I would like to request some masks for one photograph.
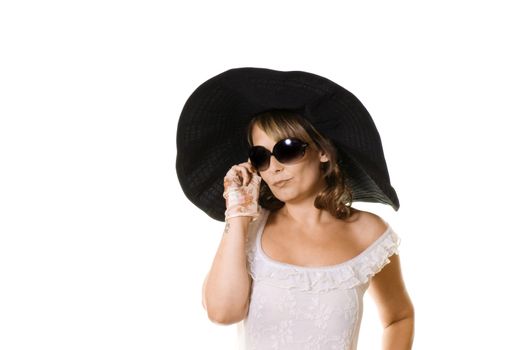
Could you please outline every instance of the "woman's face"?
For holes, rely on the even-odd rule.
[[[269,167],[265,170],[258,173],[268,185],[271,191],[276,198],[283,202],[290,203],[298,203],[309,198],[315,198],[319,192],[324,189],[325,184],[320,167],[321,163],[328,161],[326,155],[315,149],[315,145],[309,144],[303,158],[292,164],[283,164],[277,161],[272,154]],[[254,146],[261,146],[271,151],[278,140],[272,139],[262,130],[255,124],[252,130],[252,140]]]

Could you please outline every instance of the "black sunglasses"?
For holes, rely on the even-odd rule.
[[[272,152],[261,146],[254,146],[249,149],[249,158],[253,166],[259,171],[264,171],[269,167],[271,155],[274,155],[279,162],[283,164],[290,164],[300,159],[304,156],[308,143],[296,138],[288,138],[278,141],[274,146]]]

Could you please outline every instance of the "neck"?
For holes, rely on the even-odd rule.
[[[333,220],[333,216],[329,212],[325,210],[319,209],[314,206],[314,202],[315,198],[295,204],[293,203],[287,203],[279,210],[279,214],[297,224],[301,226],[305,226],[312,227],[321,225],[329,222]]]

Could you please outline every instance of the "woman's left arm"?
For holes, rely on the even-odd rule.
[[[390,263],[384,266],[381,271],[372,277],[369,287],[369,292],[376,303],[380,318],[384,328],[382,343],[383,345],[383,350],[411,350],[414,336],[414,325],[415,315],[414,308],[404,284],[402,276],[399,256],[395,254],[390,257]]]

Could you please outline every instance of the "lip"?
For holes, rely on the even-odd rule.
[[[278,186],[278,187],[283,185],[288,181],[291,179],[284,179],[286,180],[281,180],[273,183],[273,186]]]

